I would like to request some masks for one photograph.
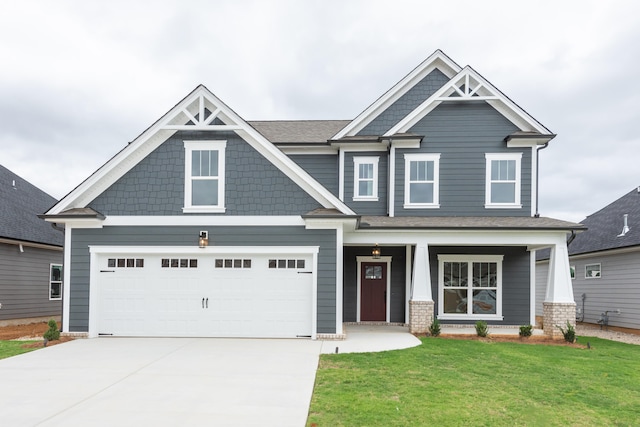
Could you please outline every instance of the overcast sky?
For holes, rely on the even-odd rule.
[[[637,130],[640,119],[640,86],[637,81],[640,68],[640,1],[450,1],[211,1],[46,1],[1,2],[0,16],[0,163],[58,199],[64,196],[202,82],[207,87],[246,120],[301,119],[352,119],[437,49],[441,49],[461,66],[470,65],[558,136],[541,153],[540,214],[577,222],[640,185],[640,139]]]

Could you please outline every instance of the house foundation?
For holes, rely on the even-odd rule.
[[[434,301],[419,301],[411,300],[409,303],[409,332],[413,334],[421,334],[429,332],[429,327],[433,321],[434,317]]]
[[[576,303],[563,303],[543,302],[543,328],[545,335],[555,338],[562,338],[563,336],[559,327],[566,329],[568,322],[575,327],[576,323]]]

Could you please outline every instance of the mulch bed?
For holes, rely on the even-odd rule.
[[[481,341],[490,343],[495,342],[507,342],[523,344],[536,345],[561,346],[580,348],[587,348],[587,346],[578,342],[572,343],[567,342],[563,339],[553,339],[547,336],[541,335],[535,335],[528,337],[523,337],[512,335],[490,335],[487,337],[482,337],[472,334],[442,334],[437,338],[441,339],[464,340],[470,340]]]
[[[32,340],[37,342],[23,344],[23,348],[38,348],[44,346],[43,334],[48,330],[48,326],[46,322],[40,322],[42,323],[37,323],[22,325],[15,325],[0,327],[0,340],[9,340],[24,339],[28,337]],[[60,340],[48,341],[47,346],[55,345],[73,340],[73,337],[60,337]]]

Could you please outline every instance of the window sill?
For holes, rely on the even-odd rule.
[[[501,315],[474,315],[452,314],[438,314],[437,318],[440,320],[497,320],[501,321],[505,318]]]
[[[377,197],[353,197],[352,201],[379,201],[379,198]]]
[[[437,204],[404,204],[403,207],[405,209],[439,209],[441,205]]]
[[[183,213],[225,213],[226,209],[225,207],[211,207],[203,206],[201,207],[183,207]]]
[[[519,204],[485,204],[485,209],[521,209],[523,205]]]

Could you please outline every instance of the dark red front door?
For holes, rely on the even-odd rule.
[[[386,263],[361,263],[361,321],[386,321],[386,289],[387,285],[386,274]]]

